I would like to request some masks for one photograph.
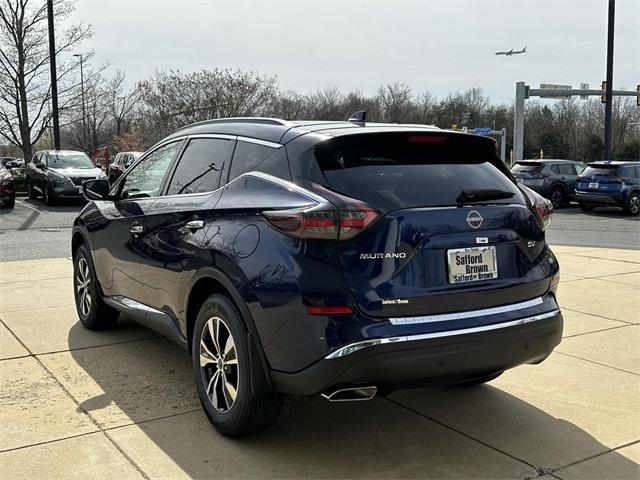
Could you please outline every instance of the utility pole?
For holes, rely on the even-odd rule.
[[[53,131],[54,149],[59,150],[60,146],[59,114],[58,107],[57,76],[54,24],[53,0],[47,0],[48,27],[49,41],[50,65],[51,87],[51,101],[52,109]]]
[[[516,91],[514,111],[514,129],[513,162],[523,160],[524,140],[524,110],[525,100],[528,96],[527,92],[528,88],[525,84],[525,82],[516,82]]]
[[[604,136],[604,143],[603,160],[611,160],[612,140],[612,105],[613,97],[612,93],[613,87],[613,65],[614,43],[615,0],[609,0],[608,5],[608,25],[607,48],[606,92]]]
[[[86,118],[85,95],[84,88],[83,65],[83,54],[74,54],[73,57],[79,57],[80,61],[81,86],[82,115],[83,135],[83,147],[86,151],[87,147],[87,137]]]

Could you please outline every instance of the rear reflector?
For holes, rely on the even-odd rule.
[[[328,307],[310,306],[306,307],[307,314],[312,315],[348,315],[353,314],[353,310],[349,307],[345,306],[332,306]]]

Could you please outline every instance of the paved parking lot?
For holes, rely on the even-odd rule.
[[[516,368],[490,384],[472,389],[442,388],[397,392],[389,398],[351,404],[331,404],[319,398],[290,398],[280,419],[273,429],[245,440],[229,440],[216,433],[200,410],[191,377],[190,360],[186,353],[152,332],[125,320],[112,332],[90,332],[79,326],[72,302],[71,263],[68,258],[8,262],[0,264],[0,469],[4,478],[304,478],[547,478],[574,479],[597,478],[638,479],[640,472],[640,251],[556,246],[562,269],[560,299],[565,317],[565,338],[554,354],[541,365]]]

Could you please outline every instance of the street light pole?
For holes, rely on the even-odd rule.
[[[83,146],[86,150],[87,146],[87,139],[86,118],[85,95],[84,88],[83,65],[83,54],[74,54],[74,57],[79,57],[80,61],[81,86],[82,115],[83,135]]]
[[[50,62],[51,92],[52,119],[53,123],[53,137],[54,149],[59,150],[60,148],[60,139],[59,120],[58,101],[57,78],[54,24],[53,0],[47,0],[48,29]]]
[[[613,97],[612,93],[613,87],[613,65],[614,43],[615,0],[609,0],[608,5],[608,26],[607,49],[607,69],[606,73],[605,110],[604,141],[603,160],[611,160],[612,140],[612,105]]]

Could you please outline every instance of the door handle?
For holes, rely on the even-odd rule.
[[[186,223],[186,228],[187,228],[193,232],[197,230],[201,229],[205,226],[205,222],[202,220],[192,220]]]
[[[138,224],[134,224],[130,227],[129,231],[131,234],[135,236],[139,234],[143,233],[144,228],[142,225]]]

